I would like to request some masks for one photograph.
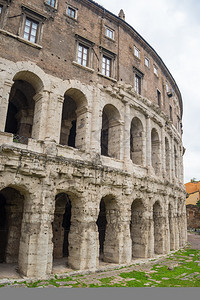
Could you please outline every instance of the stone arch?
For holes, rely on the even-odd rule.
[[[162,207],[159,200],[158,200],[154,203],[153,208],[153,223],[154,249],[154,253],[157,254],[163,254],[164,252],[164,246],[163,248],[164,240],[164,227],[163,229],[164,224]]]
[[[88,105],[86,97],[83,92],[75,88],[71,88],[66,91],[64,95],[64,99],[62,111],[62,116],[60,136],[60,144],[65,145],[84,150],[86,147],[85,142],[86,144],[86,135],[87,119],[87,115],[88,111],[87,106]]]
[[[102,155],[119,159],[120,157],[120,134],[121,136],[120,129],[120,114],[117,108],[111,104],[106,104],[103,109],[102,114],[102,118],[101,139],[101,155]]]
[[[69,195],[66,193],[60,193],[56,195],[55,200],[55,208],[53,226],[53,246],[54,244],[53,253],[53,258],[55,259],[59,258],[68,257],[69,255],[69,244],[68,237],[70,229],[71,221],[71,201]]]
[[[130,133],[130,157],[134,164],[141,165],[143,165],[144,161],[144,155],[143,151],[144,147],[143,142],[143,134],[144,130],[143,125],[140,119],[136,117],[135,116],[132,120],[131,124]]]
[[[170,180],[169,176],[170,178],[170,150],[169,141],[167,137],[165,137],[165,164],[166,174]]]
[[[35,74],[35,73],[28,70],[23,70],[18,72],[14,75],[13,80],[14,82],[19,80],[22,81],[29,83],[34,89],[36,93],[37,93],[41,92],[44,87],[43,81],[41,80],[39,76]]]
[[[63,183],[64,184],[59,184],[55,198],[55,203],[54,216],[52,225],[53,237],[52,241],[53,243],[53,251],[52,255],[54,260],[54,265],[57,261],[62,264],[64,267],[68,266],[74,269],[82,268],[82,261],[83,259],[80,255],[82,239],[83,230],[84,230],[82,222],[83,222],[83,213],[84,202],[79,194],[75,188],[68,186],[70,187],[62,188],[67,185]]]
[[[19,73],[20,77],[23,76],[23,80],[28,82],[33,86],[37,93],[41,92],[43,89],[46,90],[50,90],[51,88],[51,83],[47,74],[38,66],[34,63],[29,61],[20,61],[15,64],[14,64],[12,72],[10,75],[10,77],[11,81],[14,77],[16,81]],[[38,78],[40,79],[38,82]]]
[[[21,251],[22,253],[23,248],[20,249],[20,245],[22,222],[23,218],[25,197],[19,190],[13,186],[8,186],[0,190],[0,261],[8,263],[18,263],[19,256]]]
[[[40,112],[38,111],[36,98],[38,98],[38,94],[43,90],[44,85],[42,80],[34,73],[28,70],[20,70],[14,74],[12,79],[13,83],[9,94],[8,105],[6,116],[5,125],[5,132],[14,134],[14,141],[27,144],[28,142],[28,138],[36,138],[38,130],[38,120]]]
[[[159,175],[160,173],[160,140],[158,132],[154,127],[151,132],[151,156],[152,166],[154,169],[156,175]]]
[[[119,260],[118,245],[117,246],[118,237],[117,233],[118,225],[118,221],[119,209],[116,196],[112,194],[108,194],[104,196],[101,199],[99,207],[99,213],[98,218],[96,223],[98,228],[99,236],[99,258],[102,260],[106,262],[118,262]]]
[[[135,258],[143,258],[147,257],[148,253],[148,221],[145,215],[145,206],[142,200],[140,199],[136,199],[132,202],[131,209],[131,218],[130,227],[132,243],[132,257]]]

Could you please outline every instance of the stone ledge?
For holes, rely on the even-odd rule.
[[[40,45],[35,43],[33,43],[21,37],[7,31],[2,29],[0,29],[0,33],[7,36],[11,37],[18,40],[19,41],[24,43],[30,46],[40,50],[40,49],[44,48]]]

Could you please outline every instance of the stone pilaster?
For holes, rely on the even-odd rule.
[[[0,94],[0,131],[5,131],[5,127],[6,123],[7,113],[9,101],[9,97],[12,85],[13,85],[13,82],[9,81],[5,81],[2,88],[2,94]]]

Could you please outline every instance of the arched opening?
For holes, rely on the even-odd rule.
[[[153,215],[154,233],[154,253],[157,254],[163,254],[163,224],[162,213],[162,209],[160,204],[157,200],[153,206]]]
[[[106,217],[106,209],[104,199],[102,199],[100,203],[100,210],[99,215],[97,221],[98,230],[99,236],[99,259],[102,260],[103,260],[104,246],[105,238],[106,226],[107,222]]]
[[[132,120],[131,124],[130,133],[130,157],[134,164],[141,165],[143,165],[143,136],[142,138],[143,130],[143,126],[141,121],[136,117]]]
[[[144,206],[141,199],[137,199],[133,201],[131,208],[131,217],[130,228],[132,243],[132,257],[135,258],[139,258],[146,257],[147,255],[147,248],[148,234],[147,221],[144,216],[145,211]]]
[[[178,177],[178,159],[177,148],[178,147],[174,146],[174,167],[175,177]]]
[[[33,86],[29,82],[19,79],[21,80],[15,80],[10,93],[5,128],[5,132],[14,134],[14,138],[13,141],[28,144],[28,138],[32,138],[32,131],[34,114],[35,106],[35,102],[33,98],[36,92]]]
[[[102,119],[101,140],[101,155],[102,155],[119,159],[120,157],[120,116],[119,112],[113,105],[109,104],[107,104],[103,109],[102,115]]]
[[[151,133],[151,153],[152,165],[154,169],[156,175],[159,175],[160,173],[160,142],[158,133],[156,129],[154,128]]]
[[[167,138],[165,138],[165,162],[166,172],[167,176],[170,176],[170,155],[169,142]]]
[[[22,220],[23,216],[24,198],[20,193],[20,192],[13,188],[8,187],[0,191],[0,262],[9,263],[18,263],[19,250],[21,233]]]
[[[169,203],[168,207],[168,211],[169,225],[169,239],[170,245],[169,249],[172,250],[176,249],[175,248],[175,236],[174,225],[173,212],[173,208],[171,204]]]
[[[111,195],[107,195],[107,196],[102,198],[100,204],[100,209],[98,218],[96,223],[98,228],[99,236],[99,259],[106,262],[118,262],[119,257],[118,250],[118,242],[117,244],[118,238],[117,230],[118,222],[118,215],[119,209],[118,209],[115,197]]]
[[[55,201],[55,209],[53,225],[53,259],[67,258],[69,255],[69,243],[68,236],[70,231],[71,219],[71,201],[69,195],[65,193],[61,193],[56,196]]]
[[[67,145],[76,148],[83,149],[85,146],[85,138],[87,122],[87,107],[86,109],[87,103],[86,98],[82,92],[76,89],[69,89],[64,96],[64,100],[62,112],[61,130],[60,135],[60,145]]]

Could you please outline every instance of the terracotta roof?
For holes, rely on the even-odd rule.
[[[198,182],[189,182],[185,184],[186,192],[189,194],[194,193],[200,191],[200,181]]]

